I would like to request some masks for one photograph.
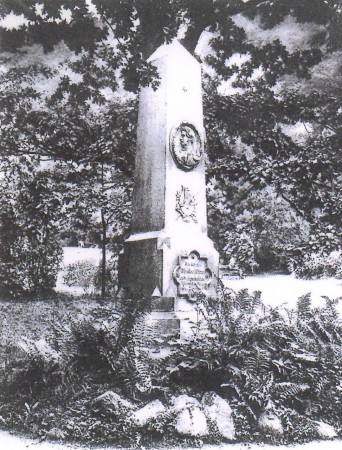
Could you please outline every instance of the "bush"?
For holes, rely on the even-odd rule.
[[[310,296],[299,298],[297,311],[279,307],[273,309],[262,304],[259,293],[249,294],[246,290],[236,294],[222,287],[220,294],[214,298],[203,299],[203,306],[198,307],[202,320],[197,329],[196,338],[190,342],[178,344],[166,364],[159,367],[158,380],[164,380],[165,385],[177,389],[182,386],[194,392],[214,391],[230,401],[235,418],[242,425],[237,431],[239,438],[244,439],[269,439],[258,428],[258,419],[263,412],[270,411],[281,420],[285,435],[277,438],[286,442],[311,440],[318,436],[314,421],[319,419],[334,425],[338,430],[341,426],[340,409],[342,405],[342,396],[340,376],[342,369],[340,354],[342,350],[342,327],[336,308],[337,302],[326,298],[326,308],[311,308]]]
[[[327,255],[319,253],[304,254],[304,256],[293,261],[290,267],[294,273],[298,278],[311,279],[327,277],[335,277],[341,279],[342,277],[342,257],[341,252],[334,251]]]
[[[95,275],[97,270],[96,266],[95,261],[91,260],[86,260],[82,261],[78,261],[74,263],[67,265],[63,278],[65,284],[70,287],[73,286],[81,287],[90,293],[91,289],[94,288],[94,283]]]
[[[255,273],[259,266],[256,259],[255,244],[248,230],[243,229],[246,228],[239,225],[236,230],[232,231],[227,231],[225,235],[227,243],[224,251],[229,259],[234,258],[236,261],[238,268],[242,270],[247,273]]]
[[[268,187],[251,191],[249,186],[234,182],[229,182],[226,177],[216,176],[210,180],[208,187],[208,217],[209,233],[221,254],[228,261],[233,257],[245,273],[277,271],[286,272],[292,249],[304,245],[309,241],[310,224],[295,213],[286,201],[282,199],[272,187]]]
[[[42,171],[35,172],[33,166],[28,162],[27,172],[22,168],[16,173],[14,169],[10,180],[3,178],[4,184],[0,184],[0,293],[4,298],[43,297],[50,293],[55,286],[62,254],[62,250],[57,239],[57,233],[59,222],[62,199],[53,189],[50,183],[48,175]]]

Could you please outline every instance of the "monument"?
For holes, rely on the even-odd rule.
[[[206,196],[203,112],[200,63],[179,43],[175,41],[171,44],[160,46],[148,60],[158,69],[160,80],[159,88],[145,87],[141,89],[139,101],[138,132],[131,231],[131,236],[125,241],[124,250],[119,262],[119,283],[131,296],[151,302],[155,320],[165,329],[180,328],[181,335],[186,334],[189,321],[195,320],[196,301],[202,296],[212,293],[215,289],[218,272],[219,256],[207,234]]]

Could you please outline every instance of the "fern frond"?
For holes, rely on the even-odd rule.
[[[297,303],[297,309],[299,317],[303,319],[307,319],[311,318],[311,302],[312,304],[311,298],[311,294],[309,293],[307,294],[302,296],[298,298]]]
[[[247,369],[250,373],[254,373],[257,374],[263,372],[267,372],[269,369],[271,361],[269,352],[267,350],[257,348],[252,352],[245,358],[245,365]]]
[[[274,383],[273,387],[275,392],[280,395],[287,397],[294,397],[301,393],[310,389],[310,385],[303,383],[285,382],[282,382],[278,383]]]

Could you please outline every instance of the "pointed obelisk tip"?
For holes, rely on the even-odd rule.
[[[161,45],[160,47],[156,49],[154,53],[147,59],[147,62],[151,62],[158,59],[168,56],[178,56],[187,57],[193,59],[197,61],[191,53],[175,38],[171,43]]]

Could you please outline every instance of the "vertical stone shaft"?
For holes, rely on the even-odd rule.
[[[218,265],[218,255],[207,235],[205,168],[204,153],[204,135],[200,63],[177,42],[159,48],[149,59],[157,68],[161,82],[155,91],[150,87],[141,88],[139,105],[138,135],[133,202],[132,234],[125,244],[124,254],[121,258],[120,283],[134,295],[151,296],[153,292],[159,292],[162,297],[179,297],[180,303],[190,295],[188,290],[214,286]],[[186,260],[191,254],[192,264]],[[190,269],[193,265],[196,269],[193,274]]]

